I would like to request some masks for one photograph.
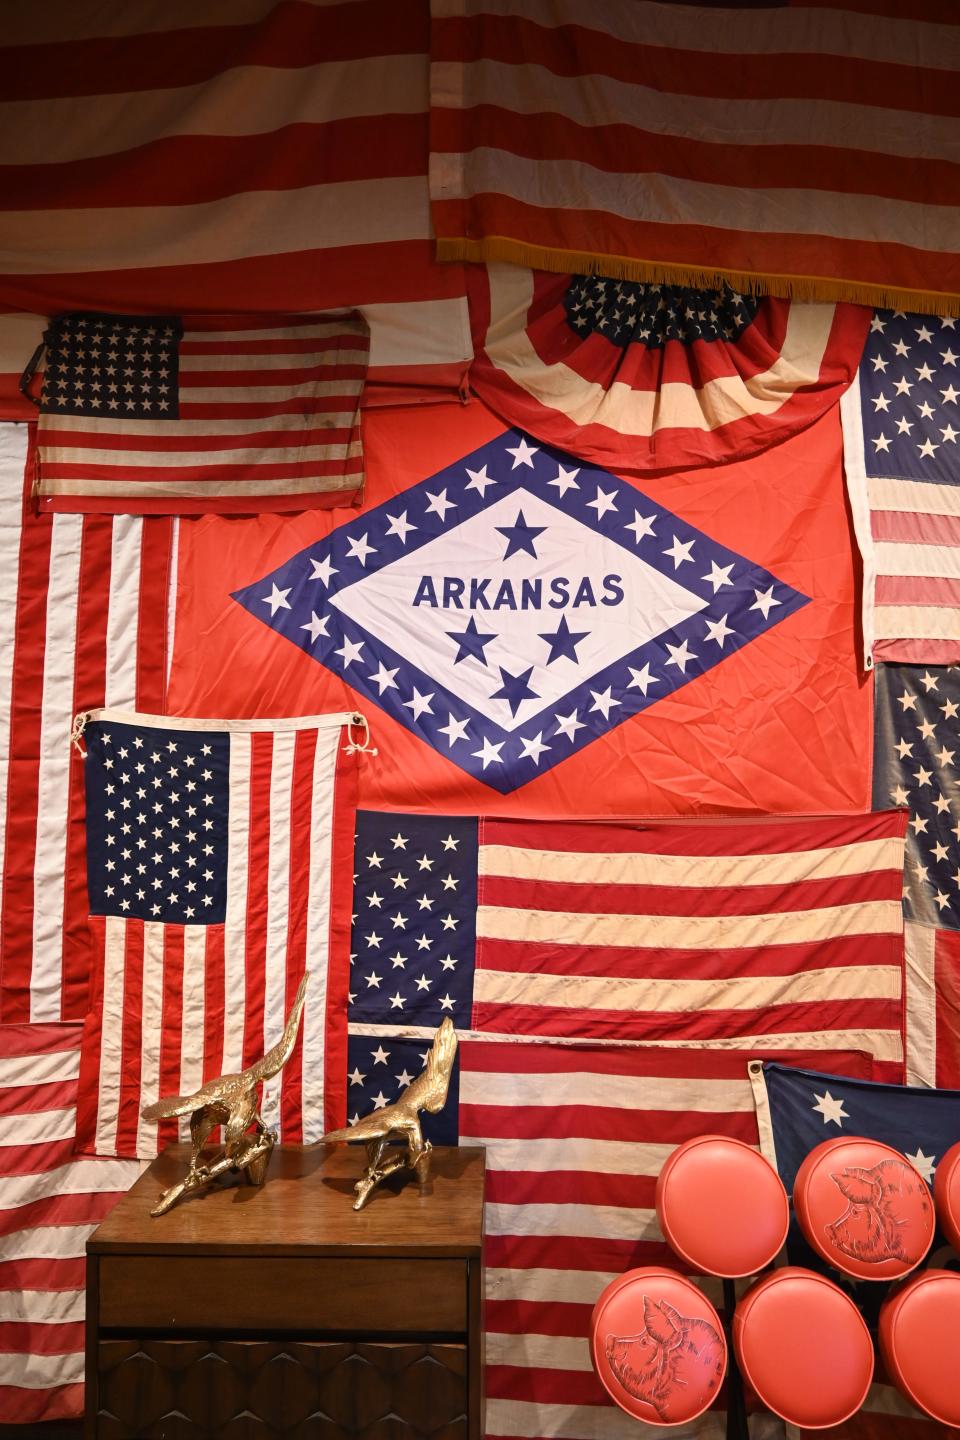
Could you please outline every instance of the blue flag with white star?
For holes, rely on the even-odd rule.
[[[508,430],[411,488],[339,527],[256,582],[233,592],[236,601],[466,772],[502,793],[509,793],[703,674],[807,604],[807,596],[607,471]]]
[[[777,1171],[789,1195],[792,1191],[798,1169],[809,1152],[822,1141],[840,1135],[869,1138],[890,1146],[905,1155],[932,1189],[938,1162],[960,1136],[960,1091],[891,1085],[827,1074],[776,1063],[766,1063],[762,1067]],[[853,1287],[849,1278],[826,1266],[805,1242],[794,1218],[788,1242],[790,1261],[827,1272],[835,1282],[855,1290],[857,1301],[871,1319],[888,1288],[882,1281]],[[960,1261],[937,1240],[927,1263],[960,1267]]]

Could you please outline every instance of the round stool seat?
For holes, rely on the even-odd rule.
[[[665,1268],[647,1267],[630,1270],[607,1286],[597,1301],[591,1319],[591,1355],[598,1378],[617,1405],[636,1418],[662,1426],[684,1425],[704,1412],[718,1395],[727,1364],[727,1348],[719,1315],[703,1294],[686,1278]]]
[[[772,1261],[785,1241],[789,1223],[789,1206],[785,1190],[775,1171],[761,1155],[743,1142],[722,1136],[707,1135],[691,1139],[678,1147],[666,1161],[657,1180],[655,1204],[662,1231],[675,1253],[695,1271],[732,1278],[756,1274]]]
[[[960,1426],[960,1273],[933,1269],[913,1277],[884,1301],[881,1307],[878,1330],[879,1345],[887,1371],[899,1390],[920,1409],[945,1425]]]
[[[843,1422],[860,1409],[872,1380],[874,1363],[873,1348],[868,1329],[856,1306],[835,1284],[814,1272],[796,1267],[784,1267],[765,1276],[750,1287],[733,1314],[733,1344],[742,1373],[764,1405],[788,1423],[811,1429],[827,1428]]]
[[[879,1142],[859,1137],[838,1137],[822,1142],[809,1153],[797,1172],[793,1193],[794,1210],[807,1241],[820,1256],[845,1273],[862,1279],[887,1280],[904,1276],[919,1264],[929,1249],[934,1236],[935,1213],[928,1187],[915,1168],[897,1151]]]
[[[960,1140],[944,1154],[936,1168],[934,1187],[934,1194],[936,1213],[945,1236],[954,1250],[960,1251]]]

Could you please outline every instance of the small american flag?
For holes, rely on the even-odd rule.
[[[141,1166],[136,1161],[74,1157],[81,1024],[0,1025],[0,1418],[7,1423],[24,1424],[78,1417],[83,1414],[85,1250],[86,1240],[138,1176]]]
[[[899,805],[909,810],[903,895],[907,965],[907,1079],[912,1083],[960,1088],[960,803],[957,796],[957,778],[960,771],[960,668],[879,664],[874,679],[875,717],[873,805]]]
[[[154,513],[229,513],[303,509],[349,502],[363,486],[363,463],[358,414],[369,354],[369,331],[363,318],[354,312],[338,317],[154,316],[75,314],[58,317],[44,335],[46,349],[37,440],[37,484],[41,507],[52,510]]]
[[[857,538],[864,564],[863,621],[866,666],[878,660],[939,664],[960,660],[960,334],[956,317],[879,310],[874,314],[857,380],[841,400],[845,466]]]
[[[265,1094],[260,1113],[290,1141],[312,1140],[343,1120],[346,974],[354,767],[343,742],[347,713],[274,721],[205,721],[97,711],[85,728],[89,897],[95,956],[91,1011],[85,1033],[78,1122],[79,1147],[98,1154],[151,1156],[177,1135],[177,1122],[146,1123],[140,1111],[165,1093],[190,1093],[210,1078],[243,1068],[258,1059],[278,1037],[305,967],[311,970],[300,1043],[276,1085]]]

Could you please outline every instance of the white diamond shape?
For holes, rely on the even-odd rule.
[[[469,519],[332,595],[329,602],[505,730],[514,731],[545,707],[555,705],[573,688],[642,644],[708,607],[709,602],[603,535],[521,487]],[[485,648],[486,666],[473,657],[454,663],[459,645],[446,632],[465,630],[472,615],[479,631],[497,636]],[[517,608],[467,609],[470,580],[490,579],[485,595],[495,602],[502,579],[512,580]],[[550,647],[539,634],[554,632],[565,615],[570,631],[590,633],[577,647],[577,663],[566,656],[546,665]],[[533,541],[536,558],[524,550],[503,559],[508,541],[495,527],[513,527],[521,510],[527,526],[547,528]],[[528,683],[537,696],[522,701],[513,715],[506,700],[491,697],[503,685],[499,666],[515,677],[533,665]],[[442,608],[445,578],[464,579],[463,608]],[[540,581],[540,608],[522,608],[522,580]],[[439,606],[413,602],[425,576],[432,580]],[[596,604],[571,603],[584,576],[590,581]],[[561,598],[560,580],[567,580],[568,603],[548,603]],[[615,605],[602,602],[618,589],[624,597]],[[603,585],[608,576],[618,576],[616,584]]]

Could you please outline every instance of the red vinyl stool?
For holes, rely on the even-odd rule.
[[[632,1269],[608,1284],[595,1304],[591,1321],[591,1356],[598,1378],[617,1405],[635,1418],[661,1426],[683,1425],[703,1413],[718,1396],[726,1369],[727,1347],[718,1313],[696,1286],[674,1271],[658,1267]]]
[[[861,1279],[887,1280],[901,1277],[916,1267],[927,1253],[934,1237],[935,1213],[928,1187],[915,1168],[897,1151],[878,1142],[859,1137],[835,1137],[816,1146],[803,1161],[794,1181],[793,1205],[805,1238],[819,1255],[844,1273]]]
[[[809,1429],[829,1428],[846,1420],[857,1411],[865,1399],[873,1377],[874,1352],[867,1326],[853,1302],[830,1280],[800,1267],[784,1267],[759,1279],[739,1302],[733,1318],[734,1351],[742,1372],[763,1404],[786,1422]]]
[[[785,1190],[775,1171],[760,1154],[739,1140],[706,1134],[683,1143],[669,1157],[662,1168],[656,1185],[655,1204],[662,1231],[674,1252],[695,1271],[732,1278],[754,1275],[771,1263],[785,1241],[789,1223],[789,1206]]]
[[[935,1208],[943,1232],[953,1249],[960,1252],[960,1142],[956,1142],[943,1156],[936,1168],[934,1187]]]
[[[879,1345],[886,1369],[899,1390],[916,1406],[934,1419],[951,1426],[960,1427],[960,1273],[931,1269],[918,1274],[888,1296],[881,1306],[878,1330]]]

